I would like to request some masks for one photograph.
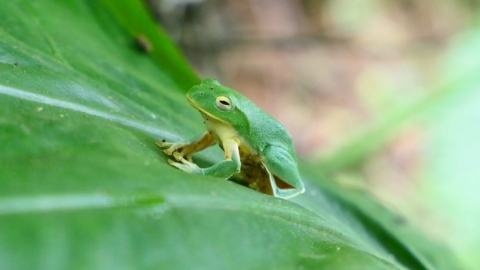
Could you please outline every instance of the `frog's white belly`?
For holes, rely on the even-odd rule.
[[[246,153],[258,154],[255,150],[251,148],[249,144],[245,142],[245,140],[238,135],[238,134],[231,124],[211,117],[203,113],[202,114],[203,119],[204,118],[205,122],[204,122],[207,128],[212,134],[216,136],[220,144],[225,141],[232,140],[236,141],[239,146],[240,150],[244,150],[242,151]]]

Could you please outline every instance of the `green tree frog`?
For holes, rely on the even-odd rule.
[[[194,108],[199,110],[204,120],[207,130],[200,138],[192,142],[186,143],[155,142],[159,147],[164,148],[164,153],[174,157],[176,161],[168,160],[171,165],[186,172],[228,178],[235,174],[240,175],[249,187],[263,193],[282,198],[291,198],[305,191],[304,185],[298,171],[295,151],[291,137],[282,125],[244,96],[234,90],[224,86],[214,79],[206,78],[198,85],[191,88],[186,95],[188,101]],[[224,160],[207,168],[201,168],[191,161],[193,154],[218,143],[226,155]]]

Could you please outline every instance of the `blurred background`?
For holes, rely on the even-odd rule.
[[[330,181],[340,181],[345,187],[365,190],[426,234],[451,248],[468,269],[479,269],[480,259],[477,255],[480,245],[480,78],[480,34],[478,30],[479,3],[472,0],[405,0],[397,1],[361,0],[148,0],[148,4],[156,18],[181,48],[201,77],[216,77],[221,83],[241,92],[285,125],[293,137],[299,156],[317,165],[331,176]]]

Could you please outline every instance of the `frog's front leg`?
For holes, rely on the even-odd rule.
[[[193,142],[188,143],[168,142],[156,142],[156,145],[162,148],[169,147],[163,150],[164,153],[171,156],[172,154],[176,160],[180,161],[184,157],[191,162],[192,160],[192,155],[196,152],[198,152],[216,143],[217,139],[210,132],[206,132],[204,135],[197,140]]]
[[[234,174],[240,171],[241,164],[238,144],[234,139],[230,139],[222,142],[223,148],[225,152],[225,160],[207,168],[200,168],[195,164],[180,156],[179,162],[176,162],[169,160],[170,164],[186,172],[206,175],[210,175],[223,178],[228,178]]]

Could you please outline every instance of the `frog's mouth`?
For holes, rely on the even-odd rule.
[[[191,106],[200,111],[200,113],[204,114],[213,119],[221,122],[228,123],[225,120],[221,119],[206,111],[202,108],[196,103],[191,99],[189,95],[186,95],[187,100],[191,105]]]

